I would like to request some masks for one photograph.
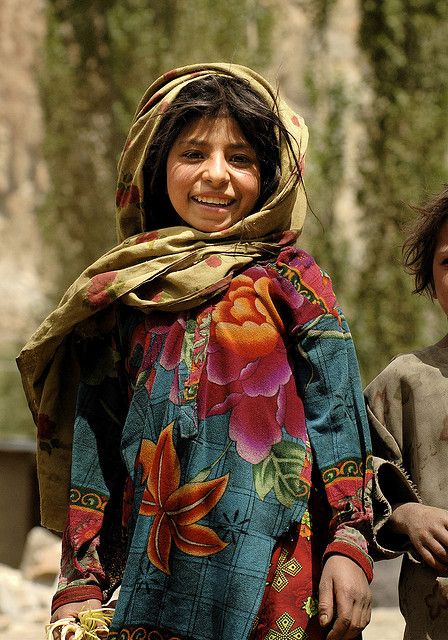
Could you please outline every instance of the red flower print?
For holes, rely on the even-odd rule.
[[[210,267],[215,268],[219,267],[222,263],[222,259],[220,256],[214,255],[210,255],[205,261],[206,264]]]
[[[330,280],[309,255],[290,246],[280,254],[277,262],[282,279],[268,277],[267,272],[261,265],[252,267],[233,279],[224,297],[216,305],[212,313],[212,320],[205,368],[208,384],[198,390],[198,415],[201,420],[211,416],[228,415],[229,439],[234,442],[237,454],[255,467],[264,461],[271,471],[276,465],[279,452],[283,453],[288,440],[284,438],[285,432],[305,443],[306,427],[303,402],[298,392],[288,350],[289,338],[305,323],[329,312],[340,321]],[[293,497],[293,493],[276,492],[277,497],[286,505]],[[288,309],[288,313],[280,315],[282,309]]]
[[[152,564],[166,574],[170,574],[169,559],[172,543],[185,554],[196,556],[209,556],[222,550],[227,546],[211,528],[196,523],[211,511],[221,498],[227,486],[228,475],[204,482],[191,482],[179,487],[181,472],[179,460],[174,446],[172,433],[173,422],[162,431],[157,444],[147,440],[142,442],[138,463],[142,466],[143,472],[142,481],[146,483],[139,514],[154,517],[148,541],[147,550],[148,557]]]
[[[155,303],[156,303],[160,302],[163,296],[163,291],[158,291],[149,296],[149,300]]]
[[[87,297],[88,303],[94,307],[97,307],[105,305],[109,303],[116,298],[116,294],[112,284],[116,279],[117,275],[117,271],[112,271],[99,274],[92,277],[87,293]]]
[[[137,237],[135,240],[135,244],[139,244],[156,240],[157,239],[159,235],[158,231],[152,231],[150,232],[146,232],[139,235]]]
[[[292,230],[287,230],[282,232],[279,239],[278,238],[278,243],[280,246],[284,246],[289,245],[295,242],[297,238],[297,232]]]
[[[152,95],[144,106],[141,110],[139,114],[139,118],[143,115],[158,101],[162,94],[160,92],[156,92],[156,93]]]
[[[140,194],[139,190],[137,186],[133,184],[128,184],[120,183],[117,189],[116,196],[116,206],[120,208],[124,208],[130,204],[134,204],[139,203],[140,199]]]
[[[237,453],[250,464],[257,464],[268,456],[273,445],[282,441],[282,427],[291,435],[303,438],[305,426],[303,404],[297,393],[294,379],[282,335],[285,329],[276,307],[277,299],[286,297],[281,287],[264,275],[264,270],[254,268],[234,278],[224,298],[213,309],[206,369],[208,378],[207,393],[198,392],[198,412],[201,419],[208,416],[229,413],[229,438],[235,442]]]
[[[163,113],[169,108],[170,104],[170,102],[166,100],[165,100],[161,102],[158,109],[159,113]]]
[[[171,70],[170,70],[163,74],[163,79],[167,82],[168,82],[179,76],[180,70],[181,69],[175,68]]]

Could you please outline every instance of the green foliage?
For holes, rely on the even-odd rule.
[[[315,30],[320,36],[322,38],[328,25],[331,12],[337,3],[337,0],[296,0],[297,4],[303,9],[305,13],[309,16]]]
[[[114,237],[114,229],[111,223],[114,182],[112,175],[117,153],[112,151],[116,130],[111,107],[116,99],[111,86],[107,44],[101,45],[104,39],[105,25],[101,11],[103,3],[70,2],[55,0],[49,4],[48,32],[45,71],[42,75],[42,93],[46,116],[46,155],[50,173],[51,188],[41,214],[42,224],[49,240],[55,249],[61,270],[61,281],[72,279],[103,250],[110,245]]]
[[[15,364],[15,356],[18,351],[17,345],[11,344],[3,344],[0,350],[0,440],[23,438],[28,438],[33,439],[35,435],[34,427],[22,388],[20,380],[20,375]]]
[[[348,127],[354,111],[354,98],[350,93],[346,80],[340,72],[334,73],[330,71],[332,62],[327,38],[330,25],[331,13],[337,5],[336,0],[320,0],[316,2],[303,2],[302,5],[310,20],[311,30],[308,49],[309,55],[305,73],[305,88],[310,110],[313,116],[309,121],[310,143],[306,165],[305,179],[311,212],[308,218],[302,242],[311,252],[321,266],[331,274],[332,280],[339,299],[345,309],[350,310],[351,294],[353,290],[353,281],[346,278],[346,272],[350,265],[350,253],[347,240],[346,229],[341,227],[340,214],[337,210],[338,201],[346,180],[346,166]]]
[[[363,152],[359,201],[363,211],[362,222],[365,244],[365,251],[359,286],[359,313],[355,325],[361,361],[367,380],[380,370],[395,353],[408,350],[435,338],[427,333],[429,303],[410,296],[412,282],[400,266],[404,224],[411,218],[409,203],[420,203],[431,192],[439,191],[447,178],[447,162],[446,153],[448,138],[446,115],[448,108],[448,18],[445,2],[418,0],[385,0],[381,2],[361,2],[362,21],[359,41],[369,62],[370,74],[367,79],[372,90],[370,105],[364,116],[366,127],[366,146]]]
[[[306,172],[306,182],[310,197],[310,204],[317,203],[316,216],[308,221],[306,240],[318,263],[330,273],[339,298],[347,307],[350,290],[350,284],[345,277],[349,253],[346,240],[340,229],[340,224],[336,215],[335,206],[344,177],[344,166],[346,130],[345,117],[349,103],[346,88],[341,78],[317,78],[312,72],[307,74],[306,85],[311,106],[316,116],[310,127],[310,138],[312,142]]]

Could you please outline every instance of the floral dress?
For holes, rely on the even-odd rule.
[[[82,378],[79,392],[73,449],[71,501],[64,535],[61,574],[52,609],[69,602],[96,598],[105,599],[119,582],[120,590],[109,638],[137,640],[171,638],[202,640],[324,638],[318,624],[316,592],[324,557],[337,552],[355,560],[372,579],[366,539],[370,528],[369,480],[371,476],[368,431],[355,353],[348,328],[334,296],[329,278],[306,252],[288,247],[272,262],[255,264],[234,277],[224,295],[190,312],[145,314],[124,306],[117,307],[116,329],[112,338],[79,344]]]

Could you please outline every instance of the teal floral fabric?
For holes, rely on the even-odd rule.
[[[64,540],[61,578],[53,608],[77,598],[99,597],[111,591],[117,579],[122,584],[109,638],[152,638],[156,631],[170,637],[201,640],[247,638],[259,611],[274,544],[301,521],[312,489],[311,470],[317,468],[331,517],[325,554],[339,552],[355,560],[371,579],[371,565],[366,543],[370,525],[370,445],[356,358],[349,330],[332,290],[330,279],[305,252],[287,247],[275,261],[256,264],[236,275],[225,293],[194,310],[177,313],[156,312],[147,315],[123,305],[118,308],[113,343],[103,339],[84,348],[73,452],[71,501]],[[112,526],[121,516],[122,527]],[[111,450],[121,454],[111,459]],[[122,558],[126,566],[120,576]]]

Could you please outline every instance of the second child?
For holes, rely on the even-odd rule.
[[[448,634],[448,334],[439,341],[425,348],[396,357],[370,384],[366,390],[369,417],[372,428],[373,452],[380,458],[377,474],[379,491],[384,509],[384,517],[377,518],[376,538],[383,554],[391,556],[407,551],[403,558],[399,587],[400,608],[406,621],[405,640],[446,640]],[[443,313],[448,316],[448,188],[419,210],[415,225],[404,246],[405,265],[415,276],[415,293],[427,293],[430,298],[437,301]],[[405,475],[400,477],[400,466],[412,483],[407,483]]]

